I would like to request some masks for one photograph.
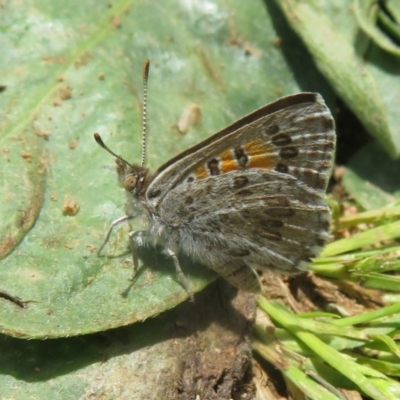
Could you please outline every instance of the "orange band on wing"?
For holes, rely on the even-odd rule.
[[[271,147],[267,145],[264,141],[259,139],[248,142],[243,147],[249,159],[249,163],[246,168],[251,168],[272,169],[276,162],[276,157],[271,151]]]
[[[222,174],[232,171],[236,170],[238,169],[237,162],[234,158],[234,157],[231,150],[226,150],[219,155],[220,163],[220,170]]]
[[[269,170],[275,166],[277,161],[277,155],[274,155],[270,147],[262,139],[256,139],[240,146],[226,150],[214,157],[218,163],[219,173],[224,174],[233,171],[252,168],[268,169]],[[195,170],[196,179],[204,179],[211,175],[207,164],[200,166]]]
[[[204,166],[201,166],[195,170],[195,174],[197,179],[203,179],[209,176],[209,175],[206,170]]]

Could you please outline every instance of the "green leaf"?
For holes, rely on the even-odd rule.
[[[358,362],[358,356],[350,350],[353,343],[349,341],[350,347],[345,351],[338,351],[327,342],[325,331],[315,329],[316,324],[309,320],[304,320],[286,310],[282,304],[275,302],[269,302],[264,298],[260,296],[258,300],[259,307],[278,325],[286,329],[302,348],[306,348],[309,354],[307,359],[302,360],[301,356],[293,351],[285,350],[285,341],[273,343],[268,335],[273,336],[268,332],[274,332],[271,326],[267,328],[260,324],[256,325],[256,333],[260,340],[254,342],[253,349],[270,362],[275,364],[277,368],[281,369],[283,374],[291,373],[295,363],[300,368],[315,372],[319,382],[323,381],[325,388],[330,387],[332,378],[339,382],[332,388],[347,387],[349,380],[354,384],[355,388],[373,399],[397,399],[400,392],[400,386],[398,382],[385,375],[378,369],[371,368],[366,362],[364,366]],[[331,367],[330,382],[325,382],[321,373],[325,371],[317,369],[321,363],[322,359],[325,365]],[[278,348],[278,344],[280,348],[279,354],[285,354],[285,364],[277,363],[277,357],[271,352],[271,348]],[[347,330],[342,330],[343,336],[349,332],[356,333],[360,336],[364,335],[365,339],[369,339],[361,329],[357,329],[347,326]],[[297,383],[305,391],[303,387],[308,388],[308,384],[303,377],[299,376]],[[332,325],[340,326],[340,320],[333,320]],[[385,341],[394,343],[389,338]],[[328,329],[330,322],[325,323]],[[312,363],[315,358],[316,364]]]
[[[400,28],[399,21],[395,22],[391,20],[382,8],[382,4],[380,4],[375,0],[370,0],[366,1],[354,0],[354,6],[355,16],[362,30],[382,49],[396,56],[400,56],[400,48],[388,34],[392,34],[396,39],[400,39]],[[395,7],[395,1],[387,1],[384,3],[388,3],[389,9],[391,4]],[[381,30],[378,21],[382,26]]]
[[[328,100],[332,95],[302,46],[288,29],[279,11],[272,6],[235,0],[214,2],[210,9],[200,3],[131,1],[72,1],[68,2],[37,0],[17,3],[0,16],[2,30],[1,43],[0,75],[7,89],[0,93],[2,168],[5,173],[1,182],[5,217],[1,226],[0,247],[5,257],[0,264],[0,290],[25,301],[25,309],[4,298],[0,298],[0,331],[9,335],[28,338],[61,337],[91,333],[125,325],[151,317],[184,301],[188,296],[176,277],[173,262],[150,246],[139,254],[144,265],[134,283],[128,281],[132,268],[131,256],[127,250],[127,227],[117,228],[104,251],[106,256],[99,258],[96,253],[112,220],[124,215],[124,192],[117,186],[113,159],[93,141],[93,133],[97,131],[111,148],[131,162],[141,162],[141,68],[145,57],[151,60],[148,109],[149,130],[148,143],[148,165],[153,170],[181,151],[205,138],[247,113],[283,95],[305,90],[322,91]],[[192,290],[199,291],[215,278],[214,273],[182,256],[181,263]],[[201,108],[202,122],[184,135],[173,128],[186,105],[195,103]],[[25,223],[18,229],[9,227],[21,220],[21,210],[30,210],[30,224]],[[20,157],[22,149],[31,153],[32,163]],[[80,207],[74,216],[62,211],[69,207]],[[286,54],[295,59],[293,70],[288,64]],[[12,233],[13,241],[7,239]]]
[[[400,58],[394,56],[383,51],[361,33],[358,28],[357,21],[352,13],[347,0],[331,2],[284,0],[275,0],[284,12],[289,23],[302,39],[321,71],[337,93],[360,120],[369,132],[381,145],[391,157],[396,158],[400,156],[400,128],[398,106],[398,99],[400,95],[400,81],[397,74],[400,69]]]
[[[366,210],[373,210],[394,202],[400,198],[400,160],[391,160],[379,145],[371,143],[365,146],[352,157],[346,169],[343,179],[343,183],[348,193],[353,196],[358,203]]]

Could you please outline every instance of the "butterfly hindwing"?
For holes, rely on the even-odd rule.
[[[317,256],[328,238],[330,213],[324,199],[315,191],[288,175],[282,177],[279,173],[272,171],[249,170],[241,172],[238,171],[216,177],[210,177],[194,184],[186,183],[178,186],[169,192],[160,206],[159,216],[167,225],[175,228],[166,231],[166,237],[171,247],[178,246],[186,252],[191,254],[223,275],[222,271],[233,272],[233,265],[245,265],[250,269],[271,269],[285,273],[299,272],[307,266],[313,257]]]

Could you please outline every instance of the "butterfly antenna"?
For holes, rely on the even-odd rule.
[[[129,166],[134,169],[134,166],[128,162],[123,158],[119,155],[112,151],[103,141],[101,137],[98,133],[94,133],[94,138],[97,143],[104,149],[108,152],[115,157],[119,159]]]
[[[142,126],[142,162],[141,164],[144,168],[146,161],[146,145],[147,123],[147,94],[150,60],[146,59],[143,66],[143,91]]]

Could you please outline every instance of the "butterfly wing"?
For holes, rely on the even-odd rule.
[[[195,183],[183,183],[169,192],[160,206],[159,216],[167,225],[165,236],[169,245],[173,247],[178,246],[217,271],[236,287],[253,291],[258,284],[255,280],[254,270],[272,269],[284,273],[292,274],[305,269],[313,257],[318,255],[329,237],[329,227],[330,213],[323,196],[291,176],[274,171],[253,170],[236,171],[216,177],[210,177]]]
[[[160,168],[146,193],[148,204],[153,207],[152,213],[156,222],[152,226],[154,233],[162,232],[169,248],[181,249],[199,259],[214,269],[237,287],[253,291],[259,286],[255,269],[271,268],[281,272],[293,273],[305,268],[313,257],[317,256],[328,238],[330,213],[323,196],[332,162],[335,141],[334,124],[332,116],[319,94],[304,93],[282,99],[255,112],[180,155]]]

